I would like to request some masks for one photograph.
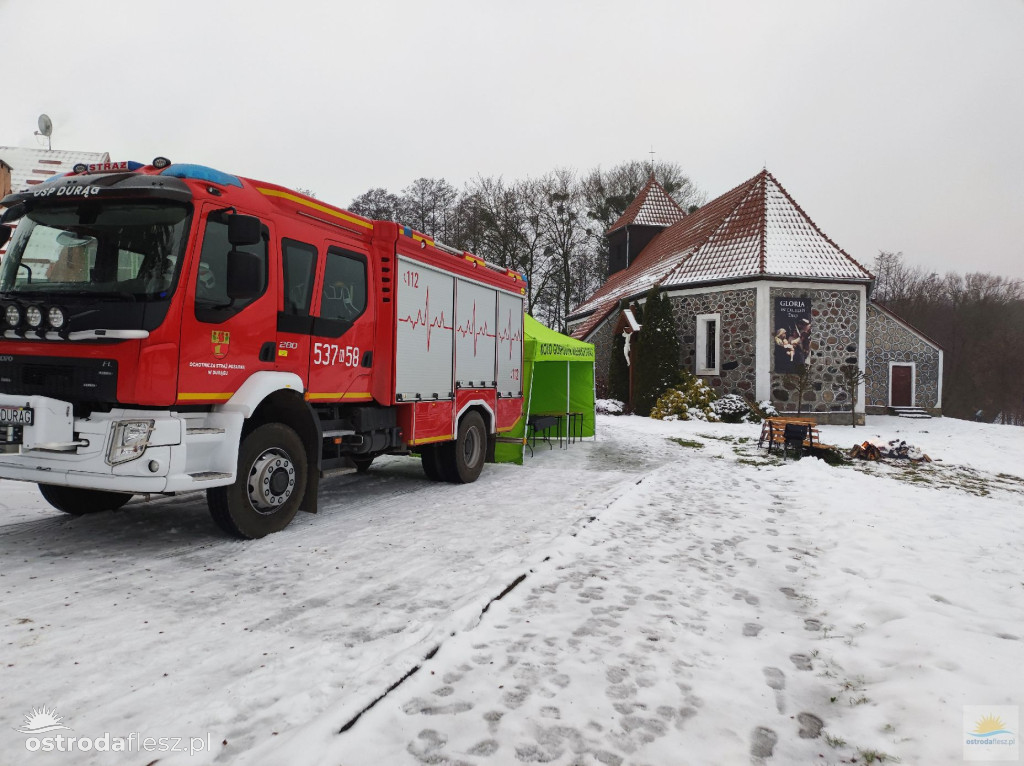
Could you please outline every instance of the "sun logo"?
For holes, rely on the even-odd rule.
[[[49,709],[45,706],[41,708],[33,708],[31,712],[25,716],[24,725],[15,731],[25,734],[38,734],[63,729],[72,730],[60,722],[64,719],[58,715],[55,708]]]
[[[1001,717],[993,715],[985,715],[978,719],[975,725],[975,730],[969,733],[973,736],[986,737],[998,734],[1004,734],[1011,733],[1004,728],[1005,724]]]

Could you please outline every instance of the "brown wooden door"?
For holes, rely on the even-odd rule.
[[[913,399],[912,394],[912,367],[908,365],[893,365],[891,368],[891,406],[898,407],[907,407],[912,406]]]

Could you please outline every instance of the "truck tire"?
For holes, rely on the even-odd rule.
[[[212,517],[219,527],[229,534],[244,539],[256,539],[284,529],[294,517],[304,494],[307,480],[307,458],[302,441],[293,429],[280,423],[270,423],[260,426],[243,438],[239,451],[237,479],[233,485],[207,489],[207,502]]]
[[[439,482],[447,480],[444,471],[442,461],[441,448],[437,445],[428,445],[420,449],[424,471],[426,475],[430,480]]]
[[[81,515],[118,509],[125,505],[133,496],[132,494],[43,484],[37,485],[45,500],[53,507],[63,512],[73,515]]]
[[[476,412],[469,412],[460,421],[456,441],[444,444],[441,448],[441,462],[445,479],[453,483],[471,483],[480,476],[486,457],[488,436],[481,415]]]

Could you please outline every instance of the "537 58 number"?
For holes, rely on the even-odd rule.
[[[360,351],[358,347],[324,343],[313,343],[312,364],[321,366],[338,365],[354,367],[359,366],[360,356]]]

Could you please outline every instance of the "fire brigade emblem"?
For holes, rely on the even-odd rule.
[[[211,336],[211,343],[214,356],[219,359],[223,358],[228,354],[230,341],[230,332],[226,331],[212,331]]]

